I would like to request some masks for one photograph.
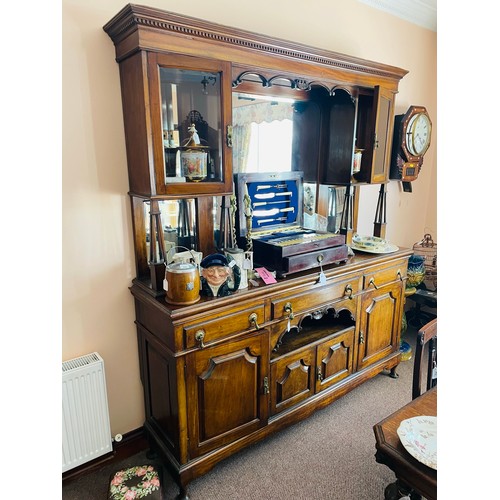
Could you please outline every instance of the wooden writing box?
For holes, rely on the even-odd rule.
[[[289,274],[347,260],[348,252],[344,235],[318,232],[303,227],[303,172],[283,172],[281,173],[251,173],[235,174],[235,187],[238,206],[238,216],[236,220],[236,229],[240,246],[248,250],[251,244],[253,251],[254,266],[262,266],[275,271],[280,278]]]

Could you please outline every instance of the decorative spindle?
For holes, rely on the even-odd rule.
[[[244,208],[245,208],[244,212],[246,223],[246,251],[249,252],[253,251],[253,245],[251,236],[253,211],[252,206],[252,201],[247,192],[244,196]]]
[[[375,218],[374,223],[374,230],[373,235],[376,237],[385,238],[386,230],[386,184],[381,184],[379,194],[376,210]]]
[[[350,246],[352,242],[353,228],[353,196],[351,193],[351,185],[347,185],[345,195],[343,208],[340,225],[340,234],[344,234],[346,237],[346,244]]]
[[[237,242],[236,229],[236,221],[237,201],[236,197],[234,194],[230,196],[230,207],[231,205],[230,211],[231,221],[230,219],[231,232],[231,236],[232,248],[238,248]]]
[[[165,247],[164,236],[161,218],[161,213],[159,208],[159,204],[157,200],[151,200],[150,211],[150,227],[149,250],[149,264],[152,288],[157,291],[163,291],[163,281],[165,274]]]

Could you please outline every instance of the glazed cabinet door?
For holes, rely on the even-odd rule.
[[[147,60],[151,122],[151,131],[153,139],[153,156],[156,195],[186,195],[230,193],[232,185],[231,178],[231,80],[230,63],[208,59],[201,59],[189,56],[172,55],[149,52]]]
[[[402,311],[402,283],[397,282],[379,288],[366,294],[362,299],[360,325],[358,340],[358,371],[382,359],[397,350],[399,346]]]
[[[269,356],[269,340],[267,331],[262,331],[258,334],[210,348],[200,349],[188,355],[186,360],[187,378],[187,399],[189,443],[189,453],[191,458],[197,457],[234,441],[258,429],[267,424],[269,401],[269,380],[268,376]]]

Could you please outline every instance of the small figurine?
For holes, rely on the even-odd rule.
[[[190,136],[187,143],[187,146],[191,146],[191,147],[195,146],[199,146],[201,143],[200,139],[198,134],[194,123],[193,123],[188,127],[188,131],[190,135]]]
[[[241,277],[241,271],[232,257],[217,253],[209,255],[202,260],[200,264],[201,270],[201,294],[210,297],[221,297],[228,296],[239,288]]]

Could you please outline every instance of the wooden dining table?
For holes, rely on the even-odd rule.
[[[385,500],[398,499],[406,495],[414,499],[419,495],[428,500],[437,500],[437,471],[414,458],[404,447],[397,433],[397,429],[402,421],[409,418],[420,416],[437,416],[437,387],[434,387],[373,426],[376,443],[376,461],[389,467],[395,473],[396,482],[388,486],[385,491]]]

